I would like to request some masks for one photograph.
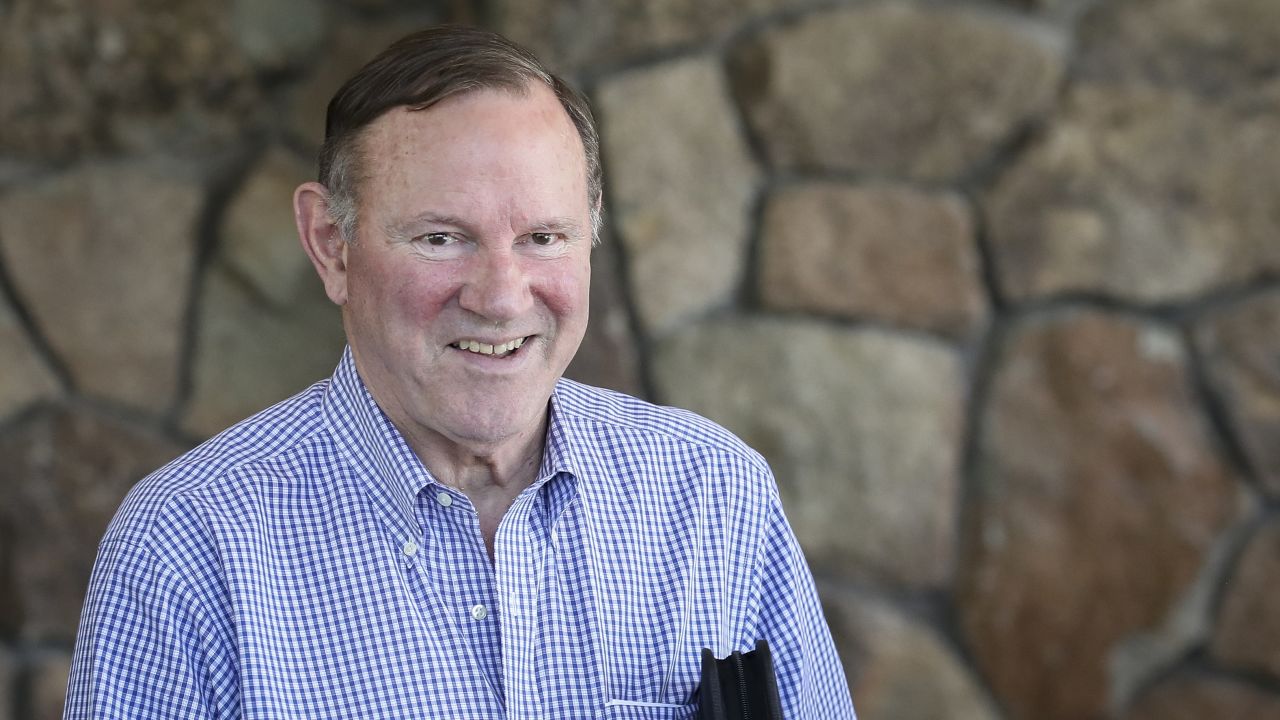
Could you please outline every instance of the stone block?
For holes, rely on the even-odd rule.
[[[88,166],[0,196],[0,249],[19,296],[70,373],[78,390],[150,410],[164,410],[173,401],[178,378],[178,365],[196,246],[196,226],[204,202],[202,184],[179,169],[158,163],[134,162]]]
[[[956,195],[931,193],[900,186],[852,186],[829,183],[807,183],[779,190],[769,198],[764,215],[759,277],[761,298],[767,307],[878,321],[894,325],[962,336],[974,331],[985,318],[987,309],[972,215],[967,205]]]
[[[626,304],[626,296],[620,283],[621,272],[617,265],[617,246],[607,237],[603,243],[592,250],[592,274],[590,296],[590,320],[582,345],[567,369],[565,376],[578,381],[638,396],[644,395],[636,345]]]
[[[1114,690],[1108,671],[1112,655],[1125,640],[1157,632],[1192,589],[1219,536],[1241,512],[1243,491],[1217,454],[1189,379],[1185,349],[1172,331],[1122,316],[1089,310],[1062,310],[1026,319],[1015,327],[998,360],[989,394],[982,407],[974,477],[956,596],[960,625],[973,656],[1011,719],[1062,720],[1103,716]]]
[[[1028,20],[963,7],[918,3],[873,2],[808,15],[792,24],[773,27],[739,45],[730,61],[735,92],[755,133],[775,166],[788,169],[846,171],[930,180],[961,177],[992,157],[1024,124],[1050,110],[1063,69],[1062,41],[1053,32]]]
[[[62,718],[71,666],[71,657],[69,653],[53,651],[41,651],[28,666],[28,686],[29,720],[58,720]]]
[[[1181,671],[1156,684],[1141,696],[1121,717],[1125,720],[1204,720],[1208,718],[1227,720],[1247,720],[1280,717],[1280,694],[1270,692],[1238,680],[1187,671]]]
[[[1280,580],[1280,521],[1273,520],[1259,529],[1247,544],[1222,595],[1217,627],[1211,642],[1211,654],[1225,664],[1256,673],[1269,675],[1273,680],[1280,679],[1280,605],[1276,604],[1275,590]]]
[[[862,594],[823,592],[824,610],[833,633],[860,720],[998,720],[1000,716],[984,691],[937,631],[886,602]]]
[[[234,0],[231,4],[230,19],[232,37],[245,58],[261,71],[278,72],[295,69],[310,58],[325,37],[329,17],[322,0]]]
[[[760,176],[747,151],[716,60],[701,55],[615,76],[600,87],[599,98],[604,154],[610,178],[610,208],[626,254],[634,305],[646,330],[658,336],[711,308],[731,302],[744,269],[750,209]]]
[[[34,642],[70,642],[74,637],[98,544],[126,491],[142,477],[179,454],[184,448],[122,420],[84,410],[59,409],[39,412],[0,438],[0,493],[7,501],[0,508],[0,536],[5,538],[9,571],[0,604],[10,609],[0,621],[4,633]]]
[[[812,321],[728,319],[690,325],[656,346],[652,368],[660,401],[688,408],[724,425],[765,456],[777,477],[787,514],[815,572],[918,588],[943,586],[952,575],[964,380],[958,356],[941,343],[874,330],[853,331]]]
[[[1092,293],[1136,303],[1180,303],[1208,291],[1245,282],[1280,269],[1280,196],[1271,189],[1280,185],[1280,165],[1272,161],[1272,151],[1280,142],[1280,115],[1259,109],[1280,104],[1280,82],[1237,97],[1206,100],[1185,92],[1134,86],[1077,85],[1047,131],[995,185],[986,200],[991,248],[1002,291],[1015,300],[1064,293]]]
[[[57,380],[41,359],[12,309],[0,297],[0,368],[4,368],[0,375],[0,420],[4,419],[31,403],[41,399],[55,396],[59,391]]]
[[[1216,309],[1197,321],[1194,335],[1205,362],[1211,384],[1219,395],[1241,444],[1265,491],[1273,497],[1280,497],[1280,365],[1275,361],[1280,355],[1280,291],[1272,290]]]

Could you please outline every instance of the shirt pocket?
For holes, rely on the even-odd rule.
[[[607,705],[599,716],[597,720],[691,720],[697,716],[698,707],[697,703],[685,705],[674,705],[650,703],[625,704]]]

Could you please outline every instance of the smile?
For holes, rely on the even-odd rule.
[[[512,354],[522,346],[528,338],[527,336],[518,338],[499,344],[484,343],[476,340],[463,340],[450,344],[451,347],[473,353],[498,357],[505,357]]]

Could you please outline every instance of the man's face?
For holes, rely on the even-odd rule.
[[[363,142],[358,241],[348,246],[344,322],[359,370],[379,404],[410,439],[481,448],[540,430],[552,389],[580,345],[587,325],[591,235],[584,152],[576,130],[550,89],[531,85],[525,94],[485,90],[454,97],[423,111],[392,110],[367,127]]]

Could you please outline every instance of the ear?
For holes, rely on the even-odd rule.
[[[337,305],[344,305],[347,300],[347,245],[338,227],[331,218],[328,209],[329,193],[324,186],[316,182],[307,182],[297,188],[293,197],[295,218],[301,244],[323,282],[328,297]]]

